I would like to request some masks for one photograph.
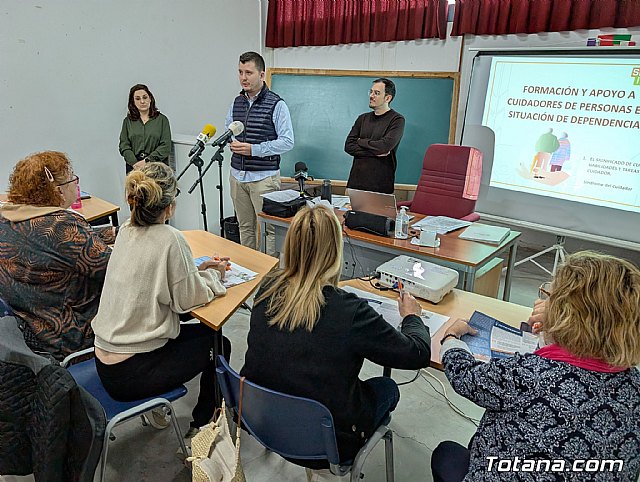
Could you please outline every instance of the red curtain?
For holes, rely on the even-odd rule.
[[[640,0],[456,0],[452,36],[468,34],[485,35],[570,31],[582,29],[597,29],[611,27],[622,28],[640,26]]]
[[[447,0],[269,0],[266,36],[266,47],[318,46],[368,42],[395,41],[428,38],[446,39],[446,24]]]

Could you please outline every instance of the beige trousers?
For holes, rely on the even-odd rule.
[[[262,211],[263,200],[261,194],[267,193],[280,190],[280,175],[271,176],[259,181],[241,183],[232,175],[230,175],[230,191],[239,225],[241,245],[257,250],[260,246],[260,244],[257,214]],[[267,229],[266,236],[266,254],[277,257],[275,246],[274,228],[272,226]]]

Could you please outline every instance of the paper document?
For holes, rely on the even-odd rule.
[[[415,229],[429,228],[434,230],[439,234],[444,234],[468,226],[472,223],[470,222],[444,216],[428,216],[417,222],[411,226]]]
[[[311,203],[315,205],[320,204],[325,204],[338,209],[344,208],[345,205],[349,204],[349,196],[342,196],[332,195],[331,203],[325,200],[321,200],[320,195],[306,202]]]
[[[258,273],[252,271],[234,262],[230,262],[231,269],[225,272],[225,277],[222,281],[222,284],[227,288],[241,284],[252,280],[256,277]],[[206,261],[210,261],[212,257],[206,256],[193,259],[197,266]]]
[[[331,203],[334,207],[339,208],[344,208],[348,203],[349,205],[350,201],[349,196],[337,195],[333,194],[335,195],[332,195]]]
[[[313,207],[321,205],[326,207],[331,210],[333,210],[333,206],[326,200],[321,200],[320,197],[316,197],[316,198],[308,200],[307,201],[306,203],[308,208],[313,208]]]
[[[289,189],[290,190],[275,191],[260,195],[263,197],[269,199],[273,201],[282,203],[291,201],[299,197],[300,197],[300,193],[297,191]]]
[[[507,358],[512,356],[516,353],[530,353],[534,351],[538,348],[539,340],[538,336],[528,333],[504,323],[480,312],[475,311],[469,321],[469,325],[478,331],[477,335],[464,335],[461,339],[466,343],[476,359],[487,362],[492,359]]]
[[[343,289],[348,292],[356,294],[359,298],[366,300],[372,308],[384,318],[394,328],[399,329],[402,319],[398,310],[397,301],[372,293],[348,286],[341,289]],[[430,335],[432,335],[450,318],[424,309],[423,308],[421,316],[422,321],[430,329]]]

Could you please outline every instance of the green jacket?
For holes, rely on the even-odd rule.
[[[127,116],[123,121],[122,129],[120,134],[119,149],[120,154],[124,157],[126,163],[132,166],[139,160],[136,156],[143,152],[147,154],[146,158],[150,161],[157,161],[168,163],[168,158],[171,148],[171,132],[168,118],[162,114],[158,114],[157,116],[148,120],[146,124],[139,120],[133,121]]]

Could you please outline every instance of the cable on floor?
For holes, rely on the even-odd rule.
[[[399,383],[396,382],[397,385],[400,386],[409,384],[415,381],[420,376],[421,370],[417,370],[415,376],[411,380]]]
[[[450,400],[447,394],[447,391],[445,386],[441,380],[430,373],[426,369],[422,369],[420,372],[422,377],[433,389],[437,393],[444,398],[451,409],[456,413],[465,419],[469,421],[477,427],[479,426],[479,420],[473,418],[467,415]],[[442,392],[439,391],[425,375],[436,380],[442,388]]]

